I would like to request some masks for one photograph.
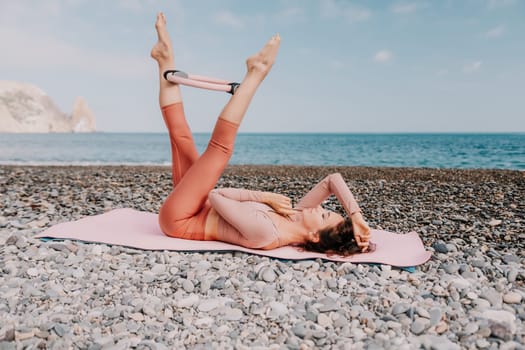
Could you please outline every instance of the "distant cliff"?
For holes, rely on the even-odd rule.
[[[94,132],[96,129],[96,121],[93,114],[82,97],[77,97],[74,103],[72,114],[69,115],[62,112],[45,92],[34,85],[12,81],[4,81],[0,80],[0,133],[37,133],[60,132]]]

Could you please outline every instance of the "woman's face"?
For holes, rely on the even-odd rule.
[[[309,208],[303,209],[303,223],[306,228],[311,232],[316,232],[322,229],[334,227],[343,221],[345,219],[340,215],[331,211],[323,209],[321,206],[318,206],[314,208]]]

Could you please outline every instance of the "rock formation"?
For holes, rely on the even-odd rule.
[[[0,133],[37,133],[60,132],[94,132],[96,124],[95,118],[83,98],[79,97],[75,101],[72,115],[68,115],[60,111],[56,105],[48,95],[34,85],[12,81],[0,81]]]

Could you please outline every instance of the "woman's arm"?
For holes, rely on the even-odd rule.
[[[252,201],[261,203],[265,203],[265,198],[267,197],[266,192],[234,188],[219,188],[213,190],[213,192],[227,198],[237,201],[241,202],[246,201]]]
[[[224,220],[234,227],[238,232],[221,232],[226,235],[218,238],[222,240],[250,248],[261,248],[266,247],[274,242],[279,241],[272,221],[265,215],[261,215],[259,211],[255,209],[247,203],[242,203],[246,201],[256,201],[261,198],[262,192],[237,189],[215,189],[209,192],[208,198],[212,207],[220,216]]]
[[[294,213],[291,206],[291,202],[290,198],[280,194],[270,192],[246,190],[247,189],[227,188],[221,188],[213,190],[213,192],[226,198],[240,202],[247,201],[259,202],[268,205],[278,213],[284,215],[290,215]]]
[[[313,208],[319,205],[332,194],[334,194],[345,210],[348,215],[351,216],[361,211],[357,202],[348,187],[340,173],[334,173],[326,177],[304,196],[299,202],[296,207],[298,209]]]

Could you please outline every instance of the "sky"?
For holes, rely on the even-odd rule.
[[[158,76],[156,63],[148,55],[156,39],[154,23],[157,11],[165,12],[175,51],[177,68],[186,72],[237,81],[244,76],[246,58],[259,50],[274,33],[281,34],[281,48],[274,67],[260,88],[241,127],[240,132],[328,132],[363,133],[436,132],[525,132],[525,0],[354,1],[340,0],[68,0],[0,0],[0,79],[31,83],[45,91],[64,112],[71,113],[76,95],[84,97],[97,120],[97,130],[107,132],[166,132],[158,105]],[[211,132],[216,117],[230,97],[226,93],[182,87],[187,118],[193,132]]]

